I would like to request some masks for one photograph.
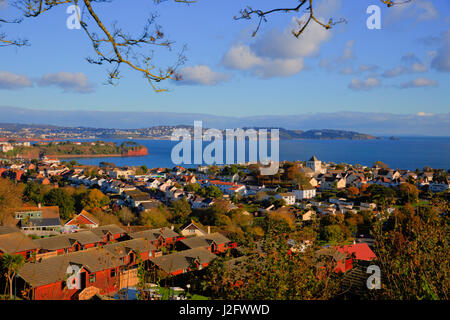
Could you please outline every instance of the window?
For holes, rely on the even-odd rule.
[[[111,269],[110,277],[111,275],[111,277],[115,277],[116,275],[116,269]]]
[[[95,283],[96,281],[96,275],[94,274],[90,274],[89,277],[89,283]]]

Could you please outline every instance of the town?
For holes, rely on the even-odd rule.
[[[413,171],[391,168],[380,161],[375,161],[372,167],[322,161],[314,156],[302,161],[281,161],[278,173],[268,176],[260,174],[261,166],[257,163],[199,166],[195,168],[176,166],[172,168],[120,167],[102,161],[97,167],[43,156],[39,159],[25,160],[2,160],[0,168],[0,265],[3,271],[0,280],[0,296],[4,299],[51,300],[124,299],[284,299],[397,298],[408,293],[395,291],[389,282],[393,276],[398,283],[412,280],[405,274],[398,273],[396,265],[410,261],[413,254],[415,272],[431,259],[437,264],[433,280],[427,279],[428,287],[412,286],[411,295],[447,297],[448,291],[448,248],[447,233],[450,180],[448,170],[427,167]],[[381,269],[381,275],[373,284],[382,290],[370,290],[368,267],[374,265]],[[425,236],[432,237],[434,257],[420,251]]]

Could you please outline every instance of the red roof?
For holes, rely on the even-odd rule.
[[[353,252],[355,255],[355,259],[360,260],[370,261],[378,258],[376,256],[375,254],[369,247],[366,243],[357,243],[359,244],[348,245],[334,248],[340,252],[341,252],[350,256],[351,256]]]

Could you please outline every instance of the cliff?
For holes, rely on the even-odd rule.
[[[136,148],[132,148],[122,151],[121,155],[125,157],[128,156],[144,156],[148,155],[148,151],[146,147],[134,147]]]

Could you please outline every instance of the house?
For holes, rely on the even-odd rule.
[[[332,256],[334,261],[335,272],[345,272],[353,268],[353,262],[358,260],[363,261],[371,261],[377,259],[377,257],[366,243],[356,243],[356,244],[341,246],[339,247],[325,248],[317,251],[315,255],[318,257],[324,255]],[[318,267],[322,267],[324,266],[320,263],[315,266]]]
[[[103,243],[107,243],[116,240],[120,239],[126,236],[127,235],[126,231],[116,225],[112,224],[110,225],[100,226],[91,230],[94,233],[101,238]]]
[[[377,206],[375,203],[367,203],[361,202],[360,205],[360,210],[375,210]]]
[[[236,244],[231,242],[231,240],[219,233],[213,233],[205,235],[202,236],[190,237],[180,241],[180,244],[184,247],[189,249],[202,248],[206,248],[211,252],[217,254],[226,252],[228,249],[236,247]]]
[[[130,176],[135,174],[135,171],[131,169],[127,168],[115,168],[111,170],[109,170],[108,175],[113,178],[115,179],[119,179],[123,178],[124,179],[128,179],[129,177]]]
[[[50,256],[53,256],[83,250],[100,246],[103,243],[102,238],[90,231],[83,231],[79,232],[74,232],[70,234],[61,235],[57,236],[38,239],[34,240],[37,245],[38,245],[39,249],[36,259],[42,258],[46,258]]]
[[[81,213],[69,221],[64,226],[69,228],[67,229],[78,229],[83,227],[90,228],[96,228],[100,225],[98,219],[88,212],[82,209]]]
[[[56,256],[41,260],[40,262],[26,263],[18,272],[18,277],[22,279],[24,283],[19,283],[18,286],[30,290],[30,298],[34,300],[68,300],[83,299],[84,296],[91,296],[90,292],[95,292],[103,295],[117,292],[120,288],[119,281],[120,267],[126,265],[120,259],[104,248],[93,248],[84,251],[80,251]]]
[[[290,193],[281,193],[276,195],[275,198],[284,200],[286,204],[287,205],[291,205],[295,204],[295,201],[296,197],[294,193],[288,192]]]
[[[15,212],[15,217],[18,221],[18,225],[22,230],[26,234],[31,234],[39,236],[43,236],[59,234],[61,229],[61,224],[59,210],[59,206],[39,206],[37,207],[24,207]]]
[[[10,143],[4,142],[0,142],[0,152],[4,152],[5,153],[14,149],[14,148]]]
[[[182,237],[171,229],[166,227],[162,227],[164,228],[146,230],[133,233],[129,234],[132,239],[143,238],[150,242],[158,248],[164,246],[171,245],[185,237]]]
[[[227,182],[219,180],[210,180],[204,185],[208,186],[212,185],[218,187],[222,192],[226,194],[231,195],[235,193],[239,193],[243,195],[247,194],[246,193],[246,186],[241,184],[237,184],[232,182]]]
[[[299,169],[300,173],[303,173],[305,177],[310,178],[312,178],[313,177],[315,173],[314,170],[308,167],[304,167]]]
[[[129,201],[132,207],[139,207],[141,204],[154,202],[154,201],[148,193],[140,192],[141,193],[131,195],[129,199]]]
[[[181,229],[181,234],[186,237],[191,236],[202,236],[207,235],[207,232],[203,230],[195,224],[195,222],[191,220],[191,222]]]
[[[161,183],[161,181],[159,179],[155,178],[148,180],[146,184],[146,187],[150,189],[154,189],[158,188],[158,187]]]
[[[0,226],[0,258],[5,253],[13,255],[22,255],[26,259],[30,259],[35,252],[36,252],[38,248],[37,244],[23,233],[17,228],[12,226]]]
[[[316,215],[316,212],[313,210],[309,210],[303,214],[302,217],[302,221],[308,221],[312,220]]]
[[[298,189],[292,190],[292,193],[295,195],[295,199],[300,201],[306,199],[311,199],[315,197],[316,195],[316,190],[315,188],[311,188],[301,187]]]
[[[119,258],[124,263],[128,265],[133,265],[137,263],[138,259],[141,261],[146,261],[150,258],[154,256],[157,250],[155,246],[143,238],[135,239],[113,243],[105,245],[103,248],[107,250],[111,253]]]
[[[194,248],[196,249],[185,250],[167,255],[163,255],[155,258],[151,260],[151,263],[166,274],[171,275],[177,275],[185,273],[194,270],[200,270],[208,266],[211,261],[216,258],[216,255],[212,253],[207,249],[203,248]]]
[[[157,208],[161,205],[162,205],[161,201],[153,199],[149,202],[144,202],[140,204],[139,203],[138,209],[141,211],[145,211],[150,210],[156,208]]]
[[[323,190],[338,189],[342,189],[346,187],[346,178],[341,176],[340,174],[335,174],[337,175],[325,175],[321,178],[320,187]]]
[[[192,207],[192,209],[207,208],[209,207],[215,203],[214,199],[210,198],[206,199],[200,196],[196,196],[190,199],[190,203]]]

